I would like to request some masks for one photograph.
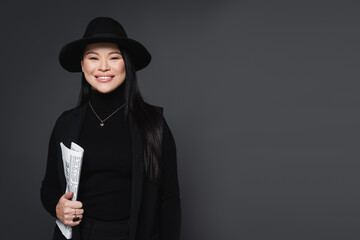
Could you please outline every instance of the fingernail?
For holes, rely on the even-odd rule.
[[[75,217],[75,219],[74,217],[72,221],[75,222],[80,220],[80,218],[79,217]]]

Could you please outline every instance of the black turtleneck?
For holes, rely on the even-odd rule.
[[[104,126],[100,126],[100,121],[88,105],[87,111],[79,141],[79,145],[84,148],[84,156],[79,189],[79,201],[83,201],[84,216],[88,216],[94,218],[104,220],[119,220],[129,218],[130,214],[131,184],[131,164],[132,160],[131,143],[131,137],[128,124],[125,120],[124,113],[124,106],[112,116],[104,122]],[[102,119],[106,118],[118,108],[125,103],[125,99],[123,95],[122,85],[112,92],[104,94],[93,90],[90,94],[90,102],[98,116]]]

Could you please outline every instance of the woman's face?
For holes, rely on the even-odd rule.
[[[121,85],[124,81],[126,76],[125,69],[125,65],[118,46],[114,43],[95,43],[87,45],[84,51],[83,58],[81,61],[82,71],[84,74],[86,81],[91,85],[92,89],[96,90],[102,93],[106,93],[110,92],[114,90]]]

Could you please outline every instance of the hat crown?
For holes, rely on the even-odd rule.
[[[115,20],[111,18],[107,17],[98,17],[90,21],[87,27],[83,36],[83,38],[89,38],[103,35],[104,36],[110,36],[123,37],[127,38],[127,35],[122,25]]]

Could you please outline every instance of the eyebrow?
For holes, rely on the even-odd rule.
[[[85,56],[89,54],[91,54],[100,55],[96,52],[92,51],[87,51],[89,52],[86,52]],[[120,54],[121,56],[121,52],[117,51],[113,51],[115,52],[111,52],[107,55],[116,54]]]
[[[113,52],[110,52],[109,55],[112,54],[120,54],[121,56],[121,52],[117,51]]]

